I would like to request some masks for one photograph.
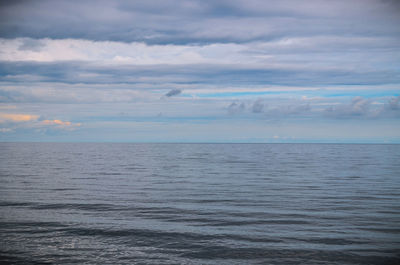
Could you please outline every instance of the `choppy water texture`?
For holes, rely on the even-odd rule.
[[[87,144],[55,143],[0,143],[0,262],[16,264],[325,264],[400,264],[400,145],[271,144]]]

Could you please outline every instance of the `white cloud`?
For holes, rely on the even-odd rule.
[[[18,122],[16,123],[23,122],[28,122],[37,120],[39,116],[38,115],[26,114],[5,113],[0,113],[0,123],[5,122]]]
[[[310,37],[291,37],[268,41],[259,41],[239,44],[235,43],[219,43],[196,45],[179,45],[175,44],[159,45],[149,45],[139,42],[96,41],[79,39],[47,39],[33,40],[28,38],[6,39],[0,39],[0,61],[14,62],[19,61],[46,62],[72,61],[91,62],[113,65],[175,65],[204,64],[229,65],[276,69],[298,70],[302,69],[317,70],[371,70],[376,69],[376,64],[385,65],[395,64],[399,57],[382,51],[398,50],[397,38],[381,37],[308,36]],[[26,45],[33,45],[32,50]],[[365,57],[367,51],[369,56]],[[312,53],[312,60],[309,59]]]
[[[73,130],[81,126],[81,123],[74,123],[69,121],[65,121],[57,119],[49,120],[41,120],[39,115],[33,114],[0,113],[0,127],[1,125],[0,132],[6,133],[7,132],[12,132],[21,128],[28,129],[45,130],[49,129],[66,130]]]
[[[16,39],[0,39],[0,60],[7,61],[27,61],[44,62],[67,61],[91,61],[115,64],[130,64],[141,65],[164,64],[183,64],[206,63],[219,63],[223,59],[222,63],[231,63],[238,60],[238,52],[246,48],[236,44],[213,44],[200,46],[178,45],[148,45],[137,42],[129,43],[110,41],[96,41],[77,39],[40,39],[41,49],[20,49],[26,44],[27,38],[18,38]]]
[[[39,123],[42,125],[48,125],[53,126],[51,125],[63,127],[68,127],[72,126],[73,127],[77,127],[81,126],[81,123],[72,123],[69,121],[65,121],[54,119],[56,120],[44,120]]]
[[[3,133],[7,133],[15,131],[11,128],[0,128],[0,132]]]

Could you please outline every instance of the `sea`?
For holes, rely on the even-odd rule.
[[[0,143],[0,264],[311,264],[400,264],[400,145],[350,144],[162,144],[102,143]]]

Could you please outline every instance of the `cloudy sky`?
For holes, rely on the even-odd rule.
[[[49,0],[27,1],[0,1],[0,141],[96,141],[119,142],[351,142],[400,143],[400,2],[395,0],[303,0],[195,0],[105,1],[71,0],[59,1]]]

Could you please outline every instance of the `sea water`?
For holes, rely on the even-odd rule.
[[[0,143],[0,262],[14,264],[399,264],[400,258],[400,145],[302,144],[148,144],[92,143]]]

